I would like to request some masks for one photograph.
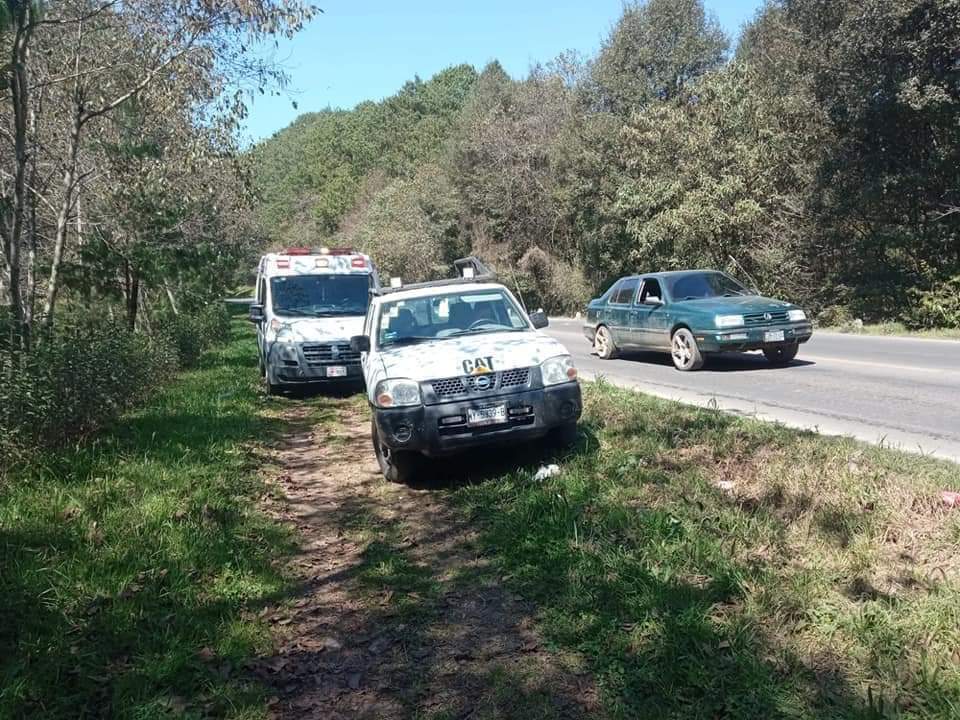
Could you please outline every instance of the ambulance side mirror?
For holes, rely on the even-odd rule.
[[[529,314],[530,321],[535,329],[540,329],[548,327],[549,323],[548,317],[543,310],[537,310]]]
[[[250,304],[248,320],[253,323],[262,323],[265,319],[264,309],[263,305],[255,304]]]
[[[363,335],[350,337],[350,346],[352,351],[357,353],[368,352],[370,351],[370,340],[369,336]]]

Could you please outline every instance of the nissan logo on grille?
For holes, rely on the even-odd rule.
[[[475,376],[473,381],[475,389],[481,391],[485,391],[490,389],[492,385],[492,380],[491,376],[485,374],[481,375]]]

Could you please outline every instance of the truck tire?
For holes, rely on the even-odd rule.
[[[566,449],[571,447],[576,444],[579,436],[577,421],[566,423],[551,430],[547,440],[551,446],[560,449]]]
[[[409,484],[413,480],[416,473],[419,459],[418,453],[392,450],[385,445],[380,440],[375,420],[371,420],[371,436],[377,460],[382,473],[389,482],[401,484]]]

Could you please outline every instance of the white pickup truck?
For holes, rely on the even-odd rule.
[[[543,312],[527,313],[509,290],[496,281],[480,261],[470,258],[456,262],[463,275],[454,279],[374,290],[362,334],[351,339],[351,348],[360,355],[372,416],[372,441],[382,471],[388,480],[407,483],[416,472],[417,461],[424,455],[446,455],[474,446],[524,442],[552,434],[559,443],[573,443],[582,406],[576,367],[563,344],[539,331],[548,324]]]

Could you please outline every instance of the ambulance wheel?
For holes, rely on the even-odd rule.
[[[407,484],[411,482],[416,472],[419,457],[416,453],[405,451],[397,451],[388,447],[380,440],[375,421],[371,421],[371,436],[377,460],[382,473],[387,480],[394,483]]]

